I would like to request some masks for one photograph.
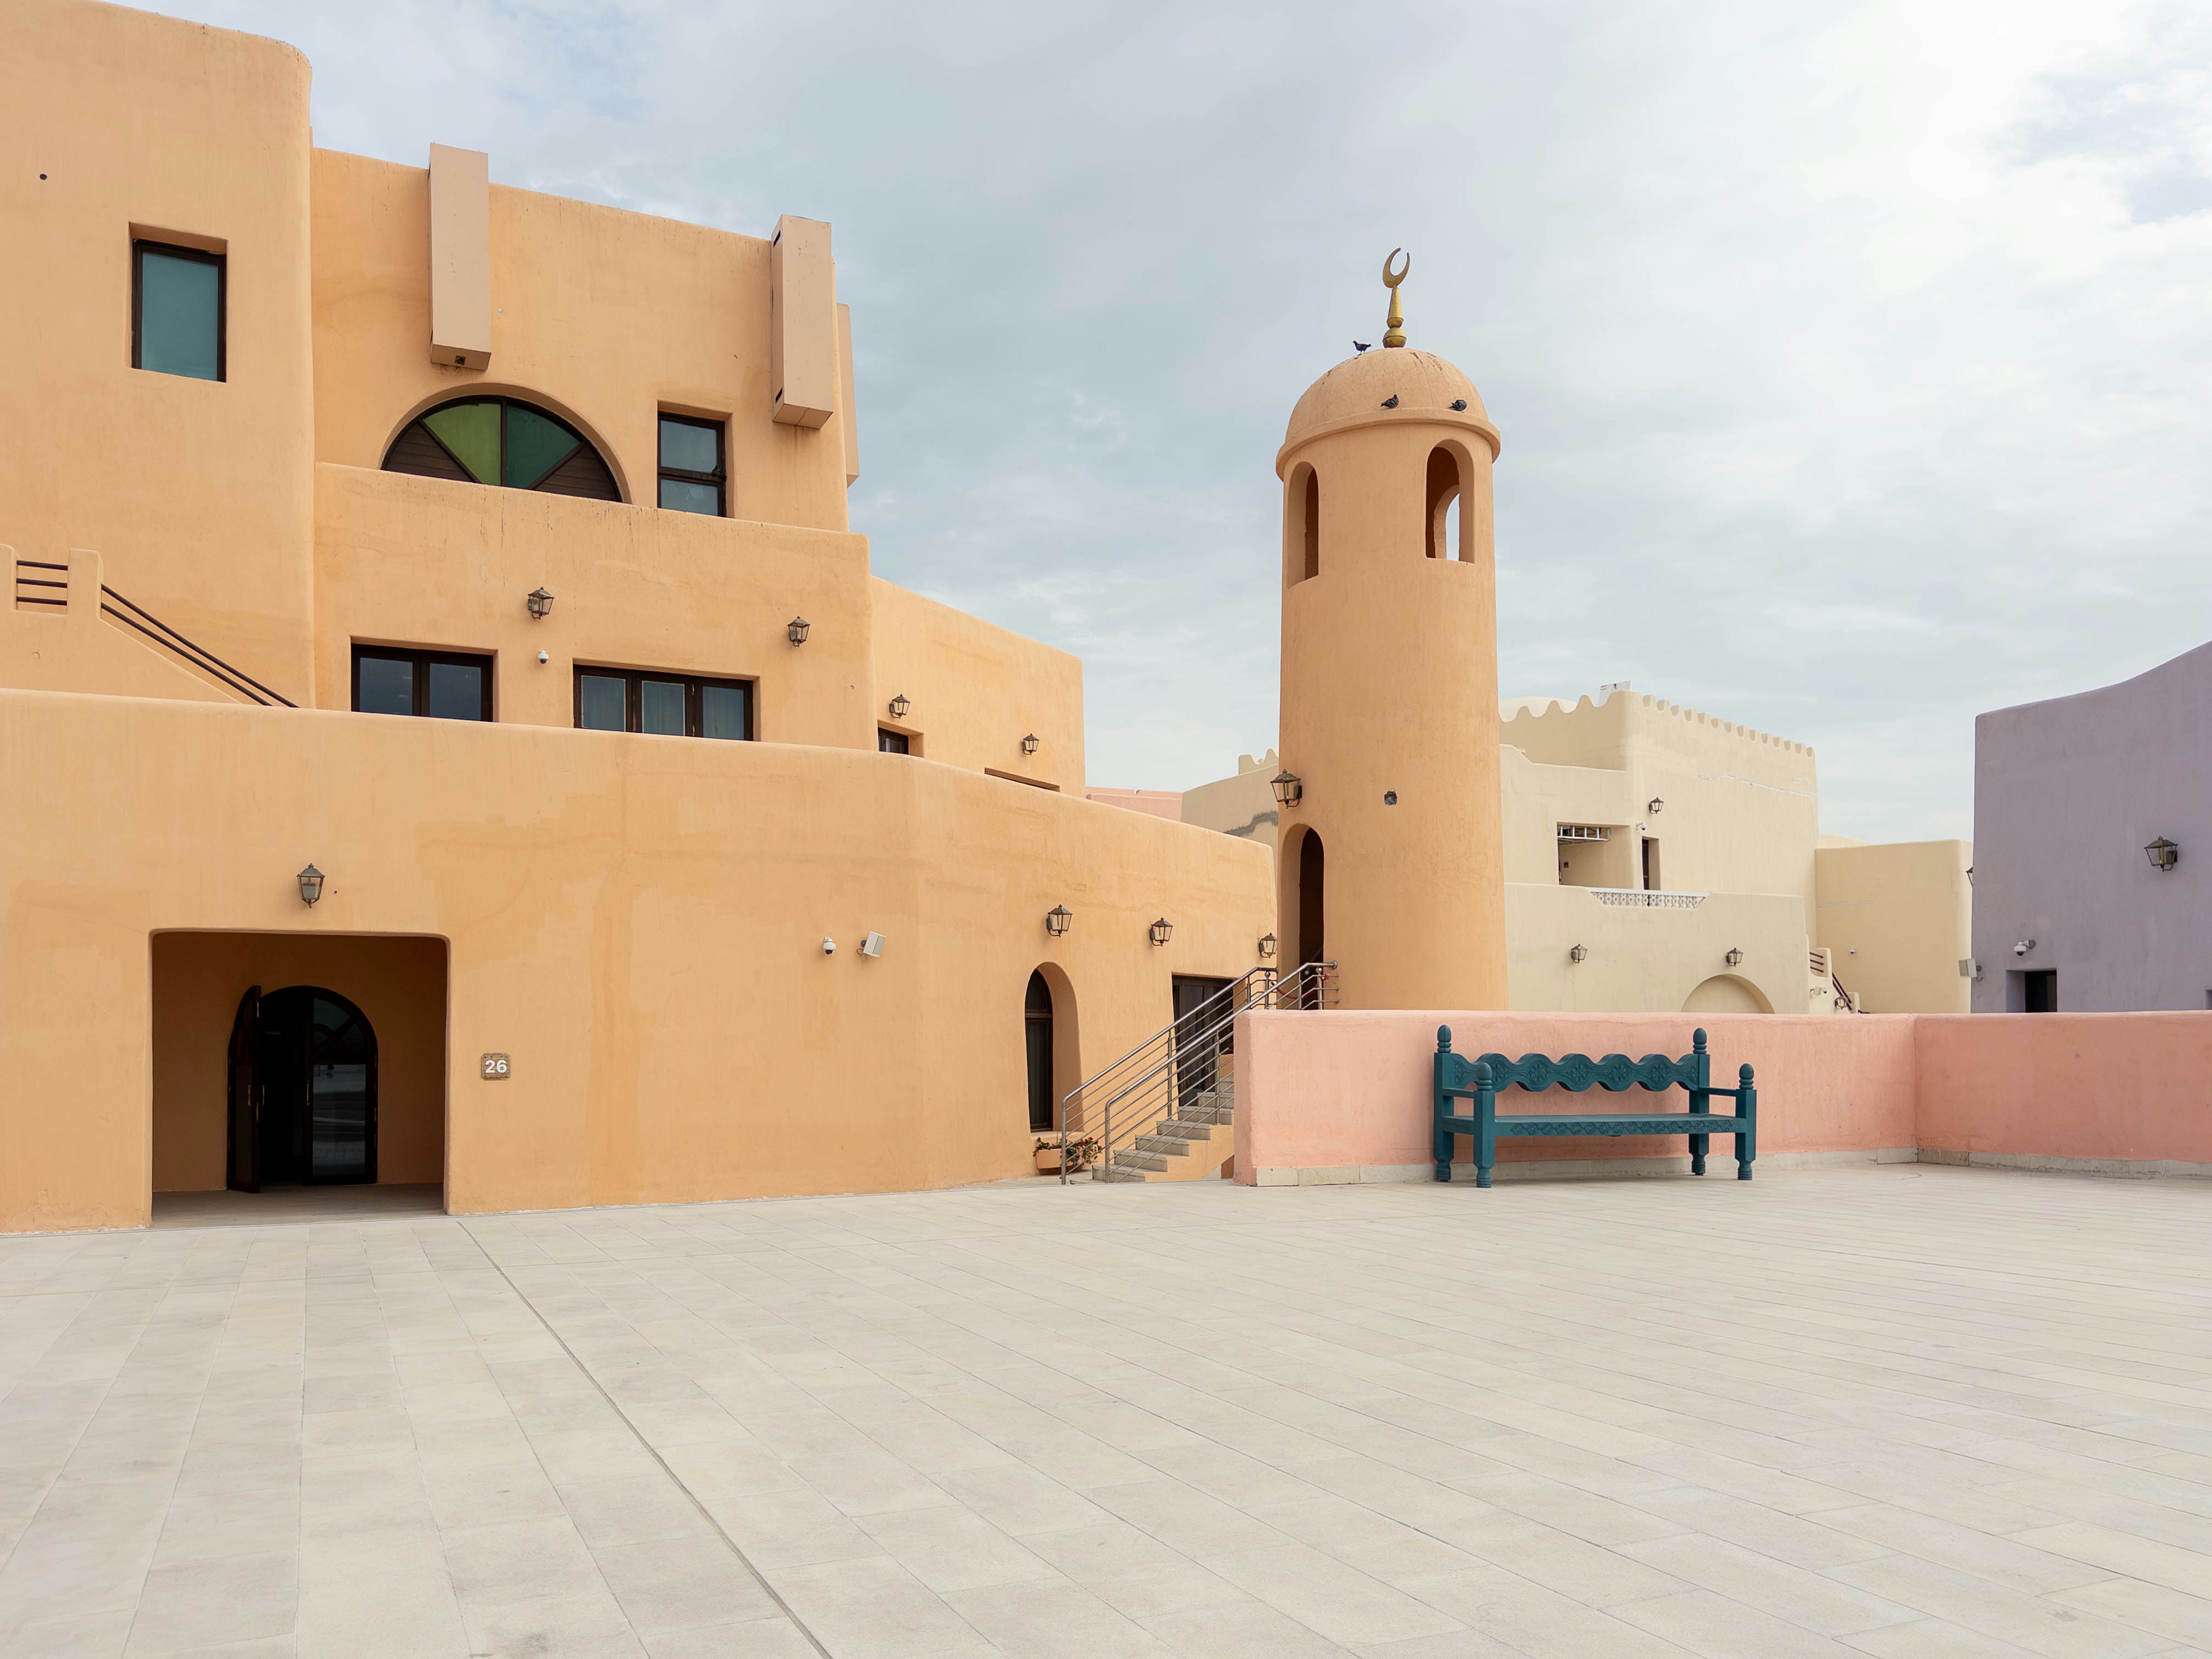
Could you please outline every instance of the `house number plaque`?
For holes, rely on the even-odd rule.
[[[484,1079],[504,1080],[511,1075],[511,1065],[508,1054],[502,1053],[486,1053],[482,1055],[481,1075]]]

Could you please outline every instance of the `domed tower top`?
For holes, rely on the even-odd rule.
[[[1406,349],[1398,289],[1410,266],[1407,259],[1394,274],[1386,258],[1382,279],[1392,293],[1383,349],[1365,349],[1328,371],[1308,388],[1293,408],[1277,462],[1278,476],[1283,476],[1291,453],[1319,436],[1366,426],[1408,422],[1457,426],[1481,438],[1495,460],[1502,445],[1473,382],[1455,366],[1436,355]]]

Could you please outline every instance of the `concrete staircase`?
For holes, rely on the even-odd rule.
[[[1129,1146],[1115,1149],[1107,1164],[1094,1170],[1094,1179],[1121,1182],[1187,1180],[1217,1177],[1233,1154],[1234,1078],[1224,1070],[1217,1075],[1214,1089],[1183,1102],[1178,1109],[1158,1120],[1149,1133],[1138,1135]]]

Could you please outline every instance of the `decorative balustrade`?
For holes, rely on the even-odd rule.
[[[1599,902],[1613,907],[1673,909],[1694,909],[1703,902],[1707,895],[1703,892],[1656,890],[1591,887],[1587,890]]]

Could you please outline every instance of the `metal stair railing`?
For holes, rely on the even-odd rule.
[[[118,624],[132,629],[151,642],[234,690],[249,702],[264,706],[296,707],[290,701],[217,657],[103,583],[100,587],[102,612]]]
[[[1098,1180],[1141,1179],[1132,1164],[1137,1140],[1164,1121],[1220,1122],[1219,1088],[1237,1014],[1254,1009],[1321,1009],[1336,1006],[1337,963],[1316,962],[1279,974],[1272,968],[1256,968],[1229,984],[1066,1094],[1060,1105],[1060,1181],[1069,1180],[1071,1147],[1090,1152],[1086,1162]]]

